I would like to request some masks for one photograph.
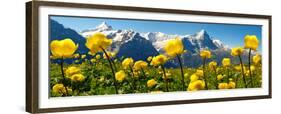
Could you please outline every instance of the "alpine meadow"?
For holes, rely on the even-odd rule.
[[[175,22],[140,20],[110,19],[102,18],[91,18],[75,17],[51,16],[50,20],[49,53],[49,77],[50,97],[82,96],[103,95],[144,93],[151,94],[159,94],[165,92],[177,92],[181,91],[192,92],[219,90],[257,88],[261,88],[262,80],[261,30],[260,26],[250,25],[219,24],[205,23]]]

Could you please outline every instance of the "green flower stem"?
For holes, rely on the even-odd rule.
[[[88,69],[91,70],[92,74],[91,76],[93,77],[91,78],[95,78],[95,82],[94,80],[95,84],[95,87],[97,87],[98,83],[97,77],[95,77],[95,70],[94,69],[97,65],[97,63],[92,63],[90,60],[90,65],[93,67]],[[87,76],[86,80],[88,80],[89,78],[89,76]],[[94,79],[91,79],[91,81],[92,80]]]
[[[141,68],[141,72],[142,72],[144,78],[146,78],[146,75],[143,68]]]
[[[236,88],[238,88],[238,83],[239,77],[240,76],[236,75],[235,81],[236,85],[237,83]]]
[[[132,75],[131,79],[132,77],[132,87],[133,91],[136,89],[135,84],[135,79],[134,81],[135,74],[134,76],[133,68],[130,66],[129,66],[131,74],[132,73],[131,77]]]
[[[66,81],[63,68],[63,63],[64,61],[62,56],[61,63],[61,71],[63,80],[62,83],[66,91],[65,97],[66,96],[68,95],[68,90],[65,83]]]
[[[216,89],[218,89],[218,85],[217,74],[216,68],[217,67],[213,66],[214,74],[215,72],[215,77]]]
[[[253,87],[253,79],[251,69],[251,47],[249,50],[248,62],[249,66],[248,65],[249,69],[249,74],[251,82],[249,83],[251,83],[251,87]]]
[[[102,50],[105,54],[110,65],[110,66],[112,73],[114,82],[115,92],[117,95],[118,93],[117,83],[115,77],[115,72],[113,68],[113,66],[110,59],[108,54],[106,53],[105,49],[104,49],[101,47]]]
[[[227,71],[227,79],[228,77],[227,82],[229,83],[230,74],[229,71],[230,68],[228,66]]]
[[[118,70],[114,61],[112,58],[109,58],[109,59],[112,63],[115,70],[116,72]]]
[[[247,85],[244,72],[243,62],[241,56],[239,54],[238,58],[239,56],[240,63],[242,74],[244,85],[246,89],[247,87]]]
[[[203,74],[204,80],[206,84],[206,88],[208,91],[208,83],[207,78],[205,74],[206,74],[205,69],[206,58],[204,58],[203,61]]]
[[[169,85],[167,78],[165,69],[163,65],[161,65],[162,71],[163,69],[163,74],[165,79],[163,80],[165,80],[166,92],[169,92],[169,87],[168,83]]]
[[[81,54],[78,59],[79,59],[79,62],[82,62],[83,58],[82,60]]]
[[[138,80],[146,79],[146,77],[147,77],[143,68],[141,67],[140,71],[142,72],[143,76],[144,77],[140,77],[139,75]],[[149,92],[149,88],[148,90],[146,87],[144,91]],[[140,88],[141,88],[141,87],[140,86]]]
[[[182,64],[181,59],[179,55],[177,55],[177,58],[180,65],[181,71],[181,75],[182,81],[181,79],[182,87],[182,91],[185,91],[186,90],[184,78],[184,73]]]

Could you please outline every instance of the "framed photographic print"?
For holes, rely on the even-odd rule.
[[[26,111],[33,113],[101,109],[146,106],[182,104],[209,102],[242,100],[271,98],[272,91],[271,86],[271,16],[263,15],[228,13],[153,8],[118,6],[55,2],[36,1],[26,3],[26,78]]]

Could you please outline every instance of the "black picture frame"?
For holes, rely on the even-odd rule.
[[[194,103],[213,102],[224,101],[246,100],[255,99],[263,99],[272,97],[272,64],[271,66],[272,60],[272,46],[271,48],[272,40],[271,41],[272,33],[271,26],[272,21],[272,17],[269,15],[240,14],[236,13],[228,13],[216,12],[202,11],[182,10],[153,8],[135,7],[122,6],[102,5],[75,3],[54,2],[40,1],[31,1],[26,3],[26,111],[32,113],[62,112],[65,111],[90,110],[115,108],[136,107],[148,106],[165,105],[185,104]],[[59,108],[61,107],[53,108],[39,108],[38,84],[39,84],[38,78],[39,72],[39,63],[38,59],[39,49],[38,50],[39,45],[38,41],[39,33],[38,31],[39,27],[38,19],[39,17],[39,13],[38,9],[42,6],[48,6],[80,8],[108,9],[113,10],[133,11],[146,12],[166,13],[175,14],[182,14],[205,15],[211,16],[234,17],[264,19],[268,19],[269,30],[268,28],[269,37],[268,35],[269,41],[269,47],[265,48],[269,50],[269,60],[268,58],[269,70],[268,74],[269,80],[268,90],[269,89],[268,95],[246,96],[245,97],[217,98],[208,99],[188,100],[166,101],[139,103],[120,104],[110,105],[83,106],[75,107],[69,107]]]

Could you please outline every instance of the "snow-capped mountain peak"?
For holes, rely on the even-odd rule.
[[[109,25],[105,22],[100,23],[102,24],[97,25],[94,29],[90,29],[82,32],[81,33],[82,36],[87,37],[97,32],[101,32],[105,34],[107,37],[112,39],[114,44],[116,48],[125,43],[132,40],[138,40],[135,38],[143,38],[148,41],[151,42],[155,49],[159,51],[163,49],[163,48],[166,44],[168,40],[173,39],[177,37],[179,37],[182,39],[187,50],[190,50],[195,53],[198,52],[203,49],[207,49],[214,50],[225,47],[223,43],[219,40],[211,38],[207,31],[203,29],[196,33],[191,35],[184,35],[168,34],[160,32],[150,32],[142,33],[132,30],[115,30]],[[137,37],[134,36],[138,35],[137,36]]]
[[[223,43],[219,40],[217,39],[213,39],[213,43],[219,48],[224,48],[224,47]]]
[[[101,25],[96,26],[96,30],[103,31],[108,30],[112,30],[112,26],[108,25],[105,21],[100,24]]]
[[[196,33],[192,34],[183,34],[179,35],[175,34],[170,34],[159,32],[141,32],[130,29],[125,30],[123,29],[113,29],[108,23],[104,22],[95,26],[91,29],[83,30],[85,31],[80,32],[80,35],[68,29],[64,29],[61,24],[59,28],[59,24],[54,22],[52,26],[52,30],[54,30],[52,34],[54,38],[59,38],[59,36],[65,36],[64,32],[65,33],[71,34],[71,37],[77,38],[75,42],[79,42],[79,52],[83,53],[88,51],[84,44],[85,44],[86,38],[98,32],[105,34],[109,39],[112,39],[112,43],[108,50],[111,51],[118,52],[117,55],[118,58],[125,57],[131,57],[135,60],[145,60],[149,56],[155,56],[160,53],[165,54],[164,48],[168,41],[177,37],[180,37],[185,50],[187,50],[188,53],[182,55],[185,66],[197,66],[201,60],[199,56],[200,50],[207,49],[211,51],[214,56],[219,58],[214,58],[218,61],[221,61],[221,58],[229,56],[229,48],[219,40],[208,34],[207,30],[202,30]],[[165,65],[172,67],[176,67],[180,66],[173,60]]]
[[[201,30],[197,33],[196,33],[194,38],[198,40],[204,40],[205,38],[209,38],[209,35],[206,30],[203,29]]]
[[[131,39],[132,39],[135,34],[136,33],[132,30],[117,30],[119,31],[114,32],[116,31],[108,31],[112,33],[108,34],[106,35],[114,40],[112,41],[119,42],[125,42]]]
[[[170,34],[166,34],[161,32],[146,32],[148,33],[144,33],[140,35],[150,41],[157,50],[159,50],[164,47],[164,46],[168,40],[173,39],[179,36],[179,35]]]
[[[148,40],[154,43],[155,42],[167,40],[171,39],[176,37],[178,35],[173,35],[167,34],[160,32],[146,32],[148,33],[140,34]]]
[[[98,32],[102,32],[107,35],[113,32],[113,28],[111,28],[113,27],[109,25],[105,22],[102,22],[102,23],[98,25],[94,28],[92,29],[88,29],[84,30],[81,32],[80,33],[82,36],[86,38],[93,34]],[[114,32],[118,32],[119,31],[114,31]]]

